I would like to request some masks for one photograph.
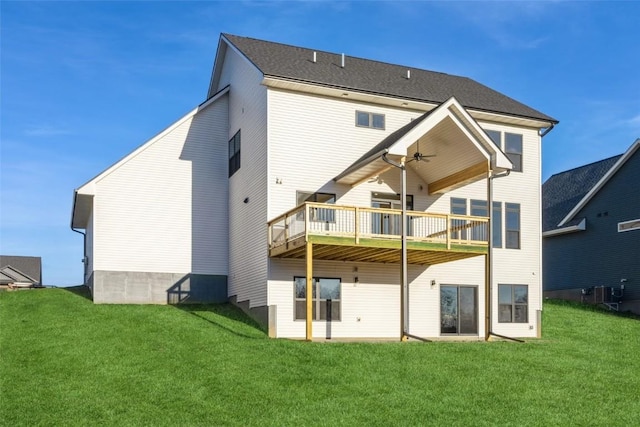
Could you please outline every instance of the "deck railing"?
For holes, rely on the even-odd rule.
[[[269,248],[272,249],[302,237],[306,238],[310,235],[319,235],[352,238],[355,245],[359,244],[361,239],[374,239],[399,240],[401,236],[401,210],[350,206],[346,206],[307,202],[279,216],[268,223],[268,238]],[[475,245],[488,245],[488,218],[484,217],[411,211],[407,211],[407,240],[422,242],[445,243],[449,250],[452,244]]]

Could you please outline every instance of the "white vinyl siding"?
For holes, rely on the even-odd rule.
[[[267,169],[266,110],[267,106],[266,89],[261,83],[263,77],[257,69],[229,47],[226,54],[220,80],[220,88],[230,84],[229,103],[229,125],[226,141],[230,140],[241,129],[241,167],[228,179],[229,187],[228,211],[229,217],[229,263],[228,294],[239,302],[248,301],[251,308],[267,305],[267,198]],[[228,163],[228,148],[220,152]]]
[[[90,277],[93,270],[94,262],[94,216],[93,209],[87,221],[85,232],[85,253],[87,265],[84,269],[85,273],[84,282],[85,284]]]
[[[378,177],[352,187],[335,184],[332,179],[385,137],[422,113],[397,108],[368,105],[352,101],[269,89],[269,194],[268,219],[272,219],[295,206],[296,190],[336,193],[338,204],[370,206],[372,193],[398,193],[400,172],[392,168]],[[535,321],[535,312],[541,308],[540,255],[540,138],[535,130],[514,126],[479,123],[489,128],[523,135],[523,162],[527,165],[524,172],[493,180],[494,199],[503,203],[518,203],[521,207],[521,250],[494,249],[493,312],[493,332],[513,336],[536,336],[535,324],[497,324],[497,283],[521,283],[529,286],[529,306],[531,322]],[[398,280],[400,266],[393,264],[367,264],[366,271],[370,271],[376,286],[364,287],[368,283],[365,274],[360,275],[358,285],[354,286],[352,263],[343,263],[344,274],[336,274],[332,268],[326,271],[320,266],[333,264],[315,260],[314,277],[342,277],[342,319],[339,327],[334,322],[330,332],[336,336],[373,337],[396,337],[399,333],[399,304],[388,304],[381,310],[373,301],[399,301]],[[484,330],[484,256],[428,267],[411,267],[423,272],[410,281],[410,331],[420,336],[439,337],[439,287],[429,285],[432,279],[439,284],[478,286],[480,335]],[[291,310],[292,275],[304,275],[304,263],[300,261],[280,278],[280,269],[291,264],[287,260],[270,260],[269,305],[276,305],[277,314],[277,334],[281,337],[304,337],[304,327],[288,324],[293,315],[283,317],[282,310]],[[414,210],[449,213],[451,197],[480,200],[487,199],[487,183],[484,179],[441,195],[427,195],[427,184],[408,169],[407,193],[414,195]],[[353,115],[358,109],[386,115],[386,130],[377,132],[353,126]],[[455,156],[472,156],[472,147],[460,144],[453,147]],[[366,314],[367,322],[363,323],[364,316],[348,315],[353,308],[366,304],[363,299],[372,301],[367,309],[355,310]],[[314,325],[314,335],[322,336],[323,327]],[[377,316],[381,323],[374,328],[372,318]],[[438,161],[423,164],[429,167],[437,167]]]
[[[172,273],[227,274],[227,157],[219,155],[227,150],[227,100],[224,96],[150,143],[95,182],[94,215],[94,270]]]

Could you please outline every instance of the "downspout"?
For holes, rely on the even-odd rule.
[[[402,209],[400,225],[401,231],[401,279],[400,288],[401,310],[401,332],[400,337],[401,341],[406,341],[408,338],[408,294],[407,251],[407,242],[406,223],[407,219],[406,204],[406,169],[404,159],[399,163],[387,158],[388,151],[386,148],[381,157],[383,161],[397,168],[401,169],[401,203]]]
[[[72,209],[72,220],[70,224],[70,227],[72,231],[82,235],[83,237],[83,260],[82,258],[83,266],[83,285],[84,283],[86,286],[87,266],[86,244],[86,232],[84,232],[77,230],[73,227],[73,212],[75,212],[75,206],[76,202],[77,192],[74,192],[73,204]]]
[[[488,303],[486,306],[486,322],[485,326],[486,334],[485,339],[488,340],[492,336],[523,343],[524,341],[522,340],[494,333],[492,329],[492,301],[493,275],[493,180],[497,178],[509,176],[511,170],[506,170],[506,171],[492,176],[489,171],[487,192],[488,194],[488,200],[487,205],[489,217],[489,228],[488,232],[489,236],[488,261],[488,284],[487,295]]]
[[[541,138],[543,137],[551,131],[555,126],[554,122],[553,124],[552,122],[549,127],[543,130],[544,129],[540,129],[538,132],[538,133]]]

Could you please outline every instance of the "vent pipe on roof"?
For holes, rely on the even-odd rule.
[[[409,68],[407,71],[407,77],[405,78],[410,79],[411,73]]]
[[[341,60],[341,67],[344,68],[345,66],[345,57],[344,53],[342,53]]]
[[[313,63],[316,63],[317,61],[317,53],[315,50],[313,53]]]

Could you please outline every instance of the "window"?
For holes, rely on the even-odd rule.
[[[229,178],[240,168],[240,153],[241,137],[241,133],[239,129],[238,131],[229,141]]]
[[[314,278],[312,287],[313,296],[312,300],[313,308],[313,320],[341,321],[341,280],[336,278]],[[295,307],[295,320],[306,320],[306,277],[294,277]]]
[[[467,213],[466,199],[462,198],[450,198],[450,208],[451,214],[460,215],[466,215]],[[466,221],[454,219],[451,224],[452,230],[452,239],[466,239]]]
[[[512,249],[520,249],[521,245],[520,240],[520,204],[510,203],[505,203],[506,241],[505,247]]]
[[[370,113],[368,112],[356,111],[356,126],[385,130],[385,116],[382,114]]]
[[[498,148],[501,148],[501,133],[500,131],[490,130],[485,130],[485,131],[490,138]]]
[[[528,286],[524,285],[509,285],[499,284],[498,287],[499,310],[498,317],[499,317],[498,321],[502,323],[528,323]]]
[[[618,232],[623,232],[635,230],[640,230],[640,219],[636,219],[636,220],[627,221],[618,223]]]
[[[331,204],[335,204],[336,200],[336,195],[332,193],[327,193],[317,192],[315,193],[298,191],[296,194],[297,200],[297,206],[298,206],[306,202],[311,202]],[[313,207],[310,211],[311,220],[318,221],[335,222],[335,209],[329,209],[317,208]]]
[[[493,201],[493,206],[492,219],[493,225],[492,224],[493,235],[493,248],[502,248],[502,203]]]
[[[482,200],[470,200],[470,215],[475,216],[488,217],[487,201]],[[471,231],[472,235],[471,239],[481,241],[488,241],[487,228],[485,224],[480,224],[472,227]]]
[[[513,167],[512,171],[517,172],[522,172],[523,168],[522,160],[523,148],[523,137],[519,134],[505,133],[505,153],[512,163]]]
[[[504,132],[504,151],[506,155],[512,163],[513,167],[512,171],[517,172],[522,172],[523,168],[523,135],[519,134]],[[494,130],[485,130],[486,133],[499,149],[503,149],[502,140],[502,132]]]

